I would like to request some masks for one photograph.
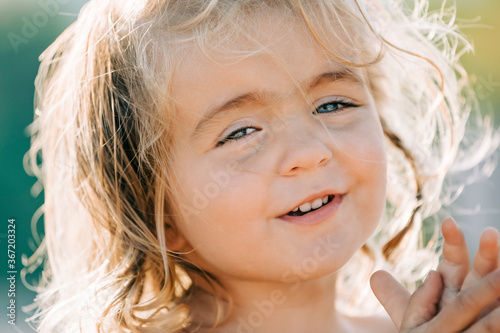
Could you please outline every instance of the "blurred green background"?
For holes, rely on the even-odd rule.
[[[29,146],[26,128],[33,119],[33,105],[34,79],[37,71],[39,55],[77,16],[79,10],[85,1],[75,0],[0,0],[0,255],[0,332],[33,332],[24,321],[27,316],[21,310],[21,306],[28,305],[35,295],[25,287],[20,279],[21,257],[23,253],[31,255],[35,248],[31,227],[31,220],[37,209],[42,203],[42,197],[34,198],[30,193],[30,188],[35,184],[35,179],[27,175],[23,168],[23,157]],[[500,17],[500,0],[457,0],[458,17],[464,19],[462,31],[471,39],[475,47],[475,53],[464,56],[463,61],[469,72],[475,75],[476,87],[481,104],[485,110],[494,110],[498,125],[500,117]],[[452,209],[453,214],[465,231],[472,248],[476,248],[480,230],[489,225],[500,227],[500,173],[498,169],[491,178],[470,186],[459,199]],[[10,218],[16,219],[16,326],[8,325],[7,308],[9,304],[7,273],[7,225]],[[463,214],[464,210],[475,210],[475,215]],[[437,8],[440,1],[433,1],[431,8]],[[38,232],[43,231],[40,224]]]

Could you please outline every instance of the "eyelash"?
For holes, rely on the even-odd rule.
[[[354,107],[358,107],[359,105],[353,103],[342,99],[330,101],[323,104],[316,108],[313,114],[336,113],[341,111],[346,108]],[[222,140],[218,141],[216,147],[219,147],[223,145],[228,142],[235,141],[244,138],[250,134],[261,130],[253,126],[246,126],[236,130],[232,132]],[[322,112],[318,112],[319,109],[328,106],[332,105],[335,104],[338,106],[333,110]],[[255,130],[240,136],[231,137],[250,129]]]
[[[333,113],[333,112],[337,113],[341,111],[346,108],[356,107],[360,106],[347,100],[341,99],[337,99],[339,100],[334,100],[324,103],[317,108],[315,109],[314,114]],[[318,112],[319,109],[333,104],[337,104],[338,106],[333,110],[332,110],[325,112]]]
[[[227,142],[233,141],[237,141],[238,140],[246,137],[247,135],[260,130],[253,126],[245,126],[247,127],[240,128],[232,132],[227,136],[223,139],[221,140],[217,143],[217,147],[219,147],[223,145]],[[245,130],[249,130],[247,129],[253,129],[255,130],[249,133],[245,133],[245,135],[239,136],[232,138],[231,137],[236,135],[236,134],[240,133]]]

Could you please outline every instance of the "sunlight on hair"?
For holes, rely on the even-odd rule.
[[[31,127],[32,143],[25,165],[39,180],[44,189],[45,203],[34,215],[32,228],[37,250],[31,258],[24,258],[23,281],[43,263],[44,272],[37,287],[36,312],[32,319],[40,332],[177,332],[188,326],[217,327],[230,317],[232,298],[217,278],[186,258],[190,253],[168,248],[180,233],[177,223],[199,213],[195,206],[184,212],[178,200],[179,178],[174,169],[176,155],[174,130],[180,126],[181,117],[176,111],[176,96],[172,94],[173,78],[184,61],[197,51],[221,66],[228,66],[265,53],[272,44],[255,23],[259,17],[280,27],[295,24],[306,33],[311,44],[320,49],[332,63],[339,63],[362,78],[362,86],[372,98],[382,126],[388,166],[386,210],[375,233],[340,272],[338,307],[348,314],[365,314],[381,310],[368,286],[367,279],[375,269],[387,269],[412,289],[438,261],[437,214],[462,187],[448,176],[470,170],[490,156],[499,143],[499,136],[488,122],[477,116],[478,106],[458,57],[472,48],[454,24],[454,8],[429,13],[425,0],[414,0],[412,8],[398,0],[362,1],[335,0],[313,1],[291,0],[236,0],[142,1],[92,0],[84,6],[77,20],[43,53],[37,78],[35,120]],[[197,280],[224,301],[216,301],[216,321],[197,323],[184,302],[197,287]],[[333,122],[321,121],[321,125],[331,145],[354,163],[380,165],[387,161],[367,158],[350,150],[345,137],[329,130]],[[231,166],[231,172],[250,173],[264,177],[278,176],[262,169],[256,158],[261,152],[257,143],[248,146],[250,157]],[[276,117],[274,130],[263,140],[274,140],[287,119]],[[37,223],[43,210],[46,235],[43,240],[38,236]],[[230,231],[210,225],[222,235],[230,235]],[[39,195],[42,187],[34,186],[33,193]],[[475,122],[466,129],[467,119]],[[308,100],[312,114],[316,108]]]

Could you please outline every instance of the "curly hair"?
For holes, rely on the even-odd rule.
[[[341,299],[347,311],[365,306],[368,292],[357,283],[378,267],[389,269],[410,286],[438,262],[436,223],[432,218],[457,188],[446,178],[451,172],[469,169],[490,155],[498,143],[498,137],[487,124],[480,121],[470,135],[472,141],[463,141],[469,114],[477,112],[477,104],[466,73],[459,63],[459,56],[471,48],[451,20],[454,16],[453,8],[429,13],[425,1],[415,0],[411,9],[400,0],[328,0],[318,1],[296,0],[164,0],[135,1],[91,0],[82,10],[78,18],[41,56],[41,64],[36,81],[36,108],[30,153],[31,169],[44,185],[45,202],[43,206],[45,237],[34,257],[45,258],[44,273],[38,288],[36,319],[39,332],[110,331],[139,332],[178,332],[190,323],[189,309],[181,300],[191,286],[190,275],[197,274],[213,285],[219,283],[216,278],[189,263],[181,254],[167,249],[166,238],[175,236],[175,192],[171,185],[175,178],[172,170],[172,129],[176,124],[173,101],[169,91],[177,64],[184,54],[195,48],[209,55],[210,50],[224,47],[224,42],[249,33],[245,21],[271,12],[292,18],[307,30],[311,38],[331,59],[364,70],[386,135],[389,168],[386,213],[376,233],[341,273]],[[337,50],[330,50],[322,37],[347,32]],[[398,260],[411,255],[414,261]]]

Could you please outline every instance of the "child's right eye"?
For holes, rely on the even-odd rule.
[[[248,126],[236,130],[232,132],[227,136],[225,138],[221,140],[217,143],[217,147],[219,147],[225,144],[226,142],[231,141],[235,141],[239,139],[243,138],[250,134],[254,132],[259,131],[260,130],[252,126]]]

